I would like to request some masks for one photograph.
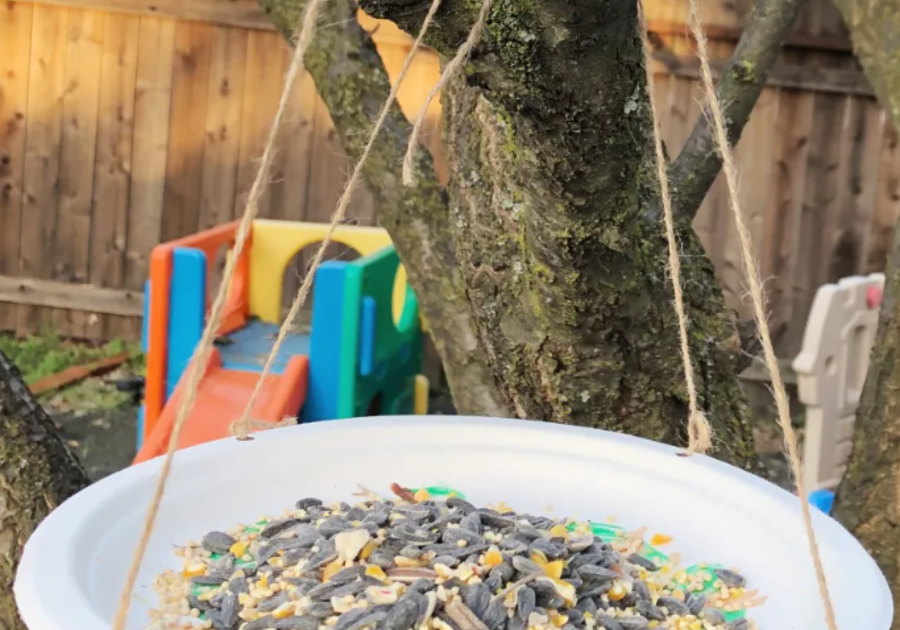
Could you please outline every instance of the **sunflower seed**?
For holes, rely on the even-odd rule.
[[[418,505],[399,505],[394,507],[394,512],[402,515],[405,520],[421,522],[428,520],[431,515],[431,511],[427,506],[423,506],[416,504]]]
[[[237,595],[229,592],[223,597],[218,616],[218,617],[224,628],[233,628],[239,621],[238,613],[240,612],[240,607]]]
[[[365,571],[365,567],[361,565],[355,565],[339,571],[330,577],[329,582],[340,584],[350,582],[364,575]]]
[[[327,564],[337,559],[338,555],[337,551],[333,544],[322,545],[324,546],[320,550],[312,555],[303,566],[302,571],[304,573],[308,573],[314,571]]]
[[[506,630],[525,630],[527,626],[527,621],[523,619],[517,615],[515,615],[509,619],[506,624]]]
[[[383,621],[381,626],[382,630],[409,630],[415,622],[418,615],[418,606],[412,599],[401,598],[391,610]]]
[[[703,611],[703,618],[709,622],[713,625],[726,625],[726,619],[723,613],[718,609],[714,608],[710,608]]]
[[[515,527],[516,521],[506,516],[503,516],[492,510],[480,509],[475,511],[480,514],[480,518],[482,525],[497,530],[507,530]]]
[[[649,601],[651,598],[651,594],[648,585],[642,580],[634,580],[632,588],[632,594],[634,594],[637,600],[645,600]]]
[[[433,568],[434,566],[439,564],[444,565],[452,569],[457,567],[460,563],[460,559],[452,556],[437,556],[429,562],[429,566]]]
[[[353,626],[357,622],[361,620],[370,614],[369,611],[363,608],[355,608],[341,614],[334,626],[334,630],[345,630]]]
[[[203,536],[201,543],[202,548],[212,553],[218,553],[223,554],[227,553],[231,547],[237,541],[232,537],[224,532],[216,531],[212,531]]]
[[[746,586],[746,581],[744,577],[733,571],[726,569],[715,569],[714,572],[717,577],[729,588],[740,588]]]
[[[529,548],[529,544],[517,538],[507,537],[500,541],[499,546],[500,549],[508,552],[514,555],[524,554],[528,552]]]
[[[424,552],[420,547],[415,546],[411,545],[408,545],[401,549],[399,555],[412,560],[419,560],[422,556]]]
[[[627,557],[627,561],[649,571],[656,571],[660,569],[656,564],[649,559],[637,553],[633,553]]]
[[[498,575],[489,575],[489,577],[482,582],[489,588],[492,593],[496,593],[503,588],[503,583],[501,579]]]
[[[571,552],[578,553],[584,551],[593,544],[593,537],[589,535],[582,536],[572,535],[566,543],[568,548]]]
[[[295,586],[296,588],[295,592],[301,596],[306,595],[309,591],[320,583],[319,581],[313,578],[284,578],[284,581]]]
[[[465,514],[476,511],[476,507],[472,504],[459,497],[451,496],[445,500],[446,505],[459,511]]]
[[[490,630],[500,630],[505,625],[507,618],[507,610],[501,599],[497,599],[490,602],[483,615],[479,617]]]
[[[526,586],[521,588],[517,592],[517,601],[516,614],[523,619],[527,620],[529,616],[534,610],[536,606],[536,594],[534,590]]]
[[[315,498],[304,498],[296,502],[296,508],[308,511],[311,507],[318,507],[322,506],[322,500]]]
[[[638,615],[632,615],[634,616],[618,617],[616,620],[624,630],[648,630],[650,621]]]
[[[268,626],[277,630],[317,630],[319,625],[320,621],[314,617],[306,615],[294,616],[275,620],[273,625]],[[246,630],[245,627],[240,630]]]
[[[483,541],[481,535],[472,531],[460,527],[458,528],[449,528],[444,531],[441,537],[441,542],[448,543],[458,544],[459,541],[464,541],[467,545],[472,544],[472,545],[481,544]]]
[[[196,609],[202,612],[205,612],[213,609],[212,605],[206,601],[200,600],[197,596],[193,594],[189,594],[187,597],[188,603],[191,609]]]
[[[229,590],[235,594],[248,593],[249,591],[249,585],[248,581],[245,577],[241,576],[236,576],[229,581]]]
[[[736,619],[730,622],[725,625],[725,630],[748,630],[750,626],[749,627],[749,623],[746,619],[740,618],[742,619]]]
[[[670,615],[680,615],[685,616],[691,614],[689,608],[679,600],[672,597],[664,597],[666,596],[657,598],[656,606],[667,609]]]
[[[334,612],[333,608],[330,602],[313,602],[306,607],[305,612],[308,615],[320,619],[324,619],[332,615]]]
[[[269,612],[273,611],[281,605],[291,600],[287,592],[282,592],[270,597],[262,600],[258,603],[257,608],[260,612]]]
[[[617,579],[617,578],[621,577],[618,573],[600,566],[592,565],[583,565],[577,571],[578,575],[586,582],[603,582]]]
[[[385,549],[377,549],[371,553],[368,559],[369,564],[375,565],[385,570],[387,570],[394,566],[394,559],[397,555]]]
[[[564,544],[547,540],[542,538],[538,538],[531,543],[530,550],[533,554],[536,550],[542,553],[550,560],[554,560],[567,557],[568,555],[568,550]]]
[[[525,575],[543,574],[543,570],[542,567],[532,560],[519,556],[514,556],[511,561],[514,568],[521,573]]]
[[[504,584],[512,579],[515,573],[515,569],[509,562],[505,561],[492,568],[489,573],[490,577],[497,576],[500,580]]]
[[[579,598],[576,604],[576,609],[583,614],[589,614],[595,617],[598,609],[596,604],[593,599],[589,598]]]
[[[259,536],[266,539],[271,538],[303,523],[299,518],[288,518],[270,522],[260,533]]]
[[[382,526],[388,522],[390,518],[390,512],[387,510],[374,510],[369,512],[368,512],[362,520],[362,524],[372,524],[379,527]]]
[[[648,601],[639,601],[635,607],[636,612],[648,619],[654,621],[665,621],[666,617],[665,613],[657,606]]]
[[[275,618],[269,614],[241,626],[241,630],[267,630],[275,627]]]
[[[706,596],[692,593],[686,597],[685,603],[692,615],[699,615],[705,606],[707,600]]]
[[[471,512],[462,518],[459,523],[461,529],[474,533],[480,536],[483,531],[483,526],[479,512]]]
[[[328,538],[351,528],[349,521],[343,517],[339,516],[330,516],[317,527],[319,534]]]
[[[598,613],[596,620],[597,623],[600,628],[604,628],[606,630],[624,630],[621,624],[617,620],[602,613]]]
[[[580,627],[584,625],[584,616],[582,612],[575,608],[571,608],[566,611],[566,614],[569,618],[569,622],[577,627]]]
[[[410,544],[419,545],[427,545],[435,543],[438,539],[438,535],[431,532],[426,529],[417,527],[414,523],[407,521],[398,521],[400,522],[391,529],[391,535]]]

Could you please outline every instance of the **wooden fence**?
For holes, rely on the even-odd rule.
[[[253,0],[42,0],[35,2],[5,2],[0,8],[0,328],[26,333],[49,326],[66,335],[91,338],[138,337],[148,254],[155,244],[237,217],[278,99],[289,50]],[[841,19],[825,0],[811,0],[762,96],[738,149],[745,212],[757,242],[784,353],[795,352],[816,286],[841,276],[882,269],[891,230],[900,215],[900,154],[896,132],[887,124],[852,56]],[[303,77],[291,96],[289,120],[281,132],[274,180],[260,208],[262,217],[324,220],[331,212],[349,168],[327,112],[308,77]],[[686,0],[645,1],[656,51],[657,91],[669,153],[676,154],[699,115],[697,69],[685,24]],[[737,246],[720,181],[716,183],[698,214],[695,227],[714,260],[730,303],[744,313]],[[748,0],[706,0],[703,19],[717,58],[729,56],[749,9]],[[400,92],[400,104],[408,116],[415,112],[440,71],[437,56],[424,50]],[[409,48],[410,38],[388,23],[379,23],[374,36],[393,81]],[[426,141],[445,177],[439,130],[440,104],[432,105]],[[376,220],[369,195],[362,189],[348,213],[366,224]]]

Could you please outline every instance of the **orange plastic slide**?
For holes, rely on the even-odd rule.
[[[220,353],[214,348],[210,356],[205,374],[200,383],[195,404],[184,424],[176,448],[181,449],[229,436],[230,424],[241,416],[260,376],[258,372],[223,369]],[[293,356],[282,374],[268,376],[254,405],[253,420],[274,422],[297,415],[305,400],[308,383],[308,358],[304,356]],[[162,413],[159,420],[132,463],[137,464],[166,453],[179,406],[182,399],[189,370],[186,370]]]

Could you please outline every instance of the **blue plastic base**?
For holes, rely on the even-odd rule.
[[[809,494],[809,503],[825,513],[830,514],[833,507],[835,496],[834,492],[828,490],[822,489],[813,492]]]
[[[261,373],[279,331],[279,326],[254,319],[245,327],[228,335],[226,342],[217,344],[223,363],[223,367],[227,369]],[[289,360],[296,355],[309,355],[310,343],[309,334],[293,334],[286,337],[270,373],[282,375]]]

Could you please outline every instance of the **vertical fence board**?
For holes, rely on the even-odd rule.
[[[161,235],[170,131],[170,110],[172,97],[173,61],[175,42],[175,22],[142,16],[140,23],[139,42],[134,111],[134,133],[132,155],[132,178],[130,190],[130,208],[127,226],[125,288],[139,290],[144,286],[151,248],[159,242]]]
[[[243,212],[248,194],[258,171],[260,162],[280,100],[286,71],[283,38],[277,33],[254,31],[248,34],[246,65],[242,108],[235,211],[238,216]],[[272,198],[270,186],[266,186],[263,197],[257,202],[259,218],[268,218],[272,216]]]
[[[54,241],[45,245],[45,255],[52,253],[54,262],[53,279],[77,283],[88,282],[93,189],[98,118],[100,75],[105,14],[93,11],[71,10],[69,16],[66,61],[66,89],[63,101],[63,127],[60,157],[60,194],[57,225]],[[54,314],[53,324],[62,333],[81,338],[88,336],[88,328],[97,318],[82,312],[65,311]]]
[[[124,279],[125,252],[129,206],[135,94],[140,18],[108,13],[105,24],[100,75],[99,113],[91,225],[89,283],[99,286],[113,288],[122,287]],[[118,328],[119,322],[106,315],[99,315],[99,328],[98,338],[115,338],[121,336]]]
[[[20,4],[8,2],[0,6],[0,99],[0,274],[13,276],[18,274],[25,154],[26,124],[26,114],[28,103],[28,72],[31,49],[33,7],[29,4]],[[16,328],[17,306],[0,303],[0,330]]]
[[[59,195],[60,157],[63,117],[63,99],[65,92],[65,78],[68,11],[36,4],[33,9],[32,47],[29,74],[29,98],[26,116],[26,142],[23,181],[23,205],[20,236],[19,276],[38,278],[51,278],[53,271],[53,258],[45,253],[45,244],[52,243],[56,229]],[[51,316],[50,310],[33,307],[18,306],[16,331],[25,334],[36,332],[43,326],[44,314]]]
[[[170,132],[166,166],[165,190],[160,241],[167,241],[195,232],[199,226],[200,189],[202,178],[203,158],[211,53],[215,28],[205,24],[181,22],[176,25],[171,98]]]
[[[208,89],[200,205],[200,229],[206,229],[231,220],[234,215],[234,203],[236,190],[245,71],[247,52],[247,31],[226,27],[217,27],[213,42]]]

